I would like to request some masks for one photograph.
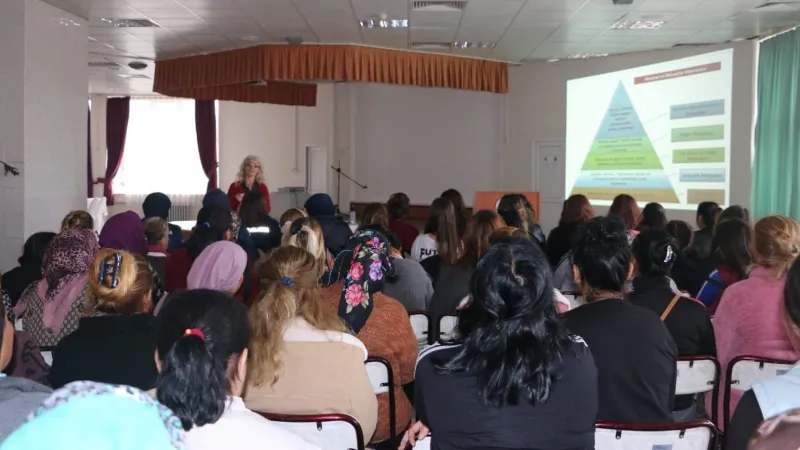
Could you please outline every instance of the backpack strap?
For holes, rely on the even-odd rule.
[[[677,303],[681,296],[680,294],[676,294],[660,317],[663,322],[668,316],[671,312]]]

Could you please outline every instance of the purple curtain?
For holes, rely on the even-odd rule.
[[[91,145],[91,108],[88,109],[87,124],[87,198],[93,198],[93,179],[92,168]]]
[[[207,190],[209,191],[218,187],[217,172],[217,168],[218,164],[217,157],[216,117],[215,104],[214,100],[195,100],[195,110],[196,132],[199,154],[202,167],[208,180]]]
[[[123,97],[121,98],[110,98],[107,102],[106,120],[107,160],[104,182],[104,195],[107,199],[107,205],[114,205],[113,191],[112,187],[114,178],[119,170],[124,151],[130,108],[130,97]]]

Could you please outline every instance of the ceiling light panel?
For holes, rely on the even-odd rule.
[[[610,27],[613,29],[619,29],[642,30],[654,30],[660,28],[666,22],[662,21],[642,21],[622,20],[615,23]]]
[[[456,12],[463,11],[467,5],[467,1],[451,0],[447,0],[443,1],[414,1],[412,5],[412,11],[442,12]]]
[[[491,49],[496,46],[496,42],[477,42],[462,41],[453,43],[453,48],[460,49]]]
[[[408,28],[408,19],[386,19],[374,18],[372,19],[361,20],[359,23],[362,28]]]
[[[102,18],[101,21],[111,26],[118,28],[156,28],[160,26],[152,21],[145,19],[128,19],[106,18]]]

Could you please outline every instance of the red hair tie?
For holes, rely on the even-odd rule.
[[[184,333],[184,337],[189,336],[196,336],[200,338],[201,340],[205,341],[205,336],[203,332],[200,329],[196,328],[192,328],[190,329],[186,329]]]

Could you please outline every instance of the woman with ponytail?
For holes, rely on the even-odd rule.
[[[50,372],[50,381],[55,389],[73,381],[85,380],[105,383],[129,385],[145,390],[152,389],[155,385],[157,373],[152,355],[155,348],[153,333],[154,318],[151,313],[153,279],[147,261],[142,257],[123,250],[100,249],[88,271],[88,282],[91,295],[87,300],[77,330],[61,340],[53,355],[53,362]]]
[[[282,245],[298,247],[307,251],[313,255],[317,263],[316,268],[318,275],[321,277],[327,272],[332,265],[332,258],[325,246],[325,242],[322,228],[314,218],[307,217],[297,219],[290,223],[285,234],[283,234]]]
[[[335,313],[327,311],[323,306],[317,274],[317,259],[307,251],[293,246],[284,246],[274,251],[258,269],[263,291],[249,312],[249,319],[253,334],[250,343],[251,352],[246,403],[250,409],[275,413],[300,414],[337,412],[354,416],[361,425],[366,441],[374,434],[377,418],[377,401],[369,380],[364,363],[367,357],[367,351],[363,343],[348,333],[345,325]]]
[[[247,322],[247,309],[223,293],[210,290],[188,290],[171,295],[158,317],[156,329],[156,362],[159,373],[156,396],[159,402],[171,409],[182,423],[183,429],[187,431],[186,450],[215,450],[226,448],[241,450],[253,450],[267,448],[278,450],[311,450],[316,448],[299,437],[263,418],[246,407],[242,399],[248,363],[248,342],[250,338],[250,328]]]

